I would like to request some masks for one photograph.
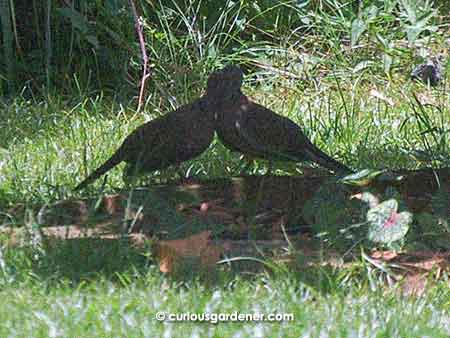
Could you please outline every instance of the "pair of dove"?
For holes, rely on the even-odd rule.
[[[282,160],[298,162],[305,161],[312,161],[335,172],[350,173],[350,169],[330,157],[312,144],[302,131],[300,127],[289,119],[253,102],[241,92],[243,73],[239,66],[229,65],[222,69],[214,72],[209,76],[205,95],[190,103],[142,125],[133,131],[111,157],[77,186],[74,190],[80,190],[122,162],[126,162],[125,176],[162,169],[193,159],[205,151],[210,145],[216,132],[220,141],[229,149],[252,157],[273,160]]]

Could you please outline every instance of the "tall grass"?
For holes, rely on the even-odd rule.
[[[445,35],[448,30],[448,17],[439,16],[435,7],[428,1],[396,1],[363,3],[357,12],[350,3],[337,1],[278,2],[228,1],[221,3],[193,0],[183,2],[173,1],[139,2],[152,69],[144,114],[134,114],[134,101],[140,76],[140,57],[131,17],[126,2],[110,1],[92,3],[85,1],[73,2],[72,6],[49,7],[50,17],[47,27],[52,40],[51,52],[45,50],[44,4],[33,2],[34,11],[27,14],[37,29],[27,30],[19,26],[18,35],[35,38],[24,42],[19,68],[29,71],[15,74],[22,94],[1,104],[3,126],[0,130],[0,144],[3,148],[0,159],[0,201],[6,206],[22,201],[41,202],[71,196],[70,188],[109,156],[125,136],[139,124],[174,109],[200,95],[210,71],[229,62],[240,63],[247,74],[244,90],[259,102],[301,124],[312,141],[324,150],[355,168],[416,168],[420,166],[444,166],[449,164],[449,112],[448,75],[441,86],[434,89],[409,81],[409,70],[427,55],[448,52]],[[201,158],[184,165],[185,173],[211,176],[238,175],[245,164],[216,142]],[[120,170],[114,170],[109,177],[110,186],[120,186]],[[279,162],[277,172],[295,173],[299,168]],[[249,170],[253,173],[265,170],[265,162],[258,162]],[[170,169],[153,175],[164,179],[174,174]],[[21,3],[10,2],[16,5],[14,13],[23,11]],[[45,61],[51,53],[51,67],[45,67]],[[448,74],[449,62],[444,60],[444,69]],[[45,78],[45,72],[49,74],[50,88]]]
[[[246,74],[244,90],[251,98],[300,124],[309,138],[323,150],[354,168],[408,168],[450,166],[450,92],[448,83],[450,62],[444,58],[444,82],[435,89],[410,81],[409,74],[414,65],[437,53],[448,55],[449,12],[423,0],[356,1],[321,0],[307,1],[210,1],[204,0],[138,1],[152,72],[148,81],[145,110],[137,115],[135,98],[140,77],[141,61],[128,1],[0,1],[4,53],[0,63],[0,225],[24,226],[28,232],[40,234],[34,217],[42,204],[78,197],[71,188],[111,155],[126,135],[143,122],[162,115],[200,95],[209,72],[229,62],[241,64]],[[51,241],[26,239],[10,246],[10,239],[0,235],[0,318],[0,336],[46,337],[51,336],[139,336],[195,337],[212,336],[258,337],[263,336],[330,337],[334,336],[447,337],[450,329],[448,276],[438,271],[443,281],[420,297],[402,297],[400,288],[390,292],[384,287],[390,273],[363,259],[342,271],[326,268],[288,269],[282,264],[268,264],[274,271],[244,280],[223,270],[206,281],[192,269],[189,276],[162,277],[147,249],[139,251],[124,241]],[[255,323],[159,323],[153,318],[157,310],[176,312],[293,312],[296,320],[279,324]],[[217,141],[200,157],[183,165],[183,174],[210,177],[239,175],[246,164]],[[110,191],[123,185],[120,167],[111,171],[103,190]],[[275,174],[295,175],[303,169],[298,164],[275,163]],[[149,174],[146,178],[155,183],[175,177],[173,168]],[[266,162],[257,160],[247,171],[254,174],[266,172]],[[101,182],[97,182],[81,193],[82,198],[100,191]],[[424,236],[434,241],[438,235],[428,228]],[[23,208],[25,215],[12,213],[9,208]],[[12,3],[10,24],[5,6]]]
[[[270,58],[280,53],[292,61],[287,52],[312,53],[318,58],[333,54],[333,66],[338,62],[348,67],[355,67],[358,62],[372,60],[370,68],[382,67],[388,72],[399,63],[409,62],[408,57],[415,56],[416,48],[404,48],[397,43],[406,37],[410,46],[429,45],[444,31],[448,19],[444,7],[440,7],[444,16],[439,16],[437,8],[429,1],[392,0],[380,2],[360,2],[360,8],[355,10],[353,2],[337,0],[305,1],[234,1],[216,2],[197,0],[148,2],[135,0],[145,25],[145,32],[154,70],[153,83],[164,88],[175,82],[175,90],[179,90],[186,84],[195,85],[198,73],[209,71],[213,67],[227,60],[252,61]],[[2,83],[9,83],[29,95],[40,95],[48,93],[71,94],[80,87],[85,89],[86,93],[104,91],[126,97],[133,95],[140,73],[140,54],[128,1],[111,0],[100,2],[82,0],[55,4],[51,1],[42,2],[32,1],[31,5],[23,1],[2,1],[2,27],[4,62],[0,69]],[[444,30],[436,31],[439,26]]]

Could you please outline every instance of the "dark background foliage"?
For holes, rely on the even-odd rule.
[[[79,90],[102,91],[124,95],[134,94],[139,77],[140,65],[140,55],[129,0],[86,1],[52,0],[43,1],[31,0],[2,1],[2,9],[0,37],[3,43],[0,65],[0,94],[23,92],[28,96],[56,92],[68,95]],[[338,19],[328,22],[335,42],[349,33],[348,22],[362,13],[365,8],[373,7],[392,16],[398,15],[401,1],[347,1],[339,0],[271,1],[265,0],[249,1],[245,0],[237,1],[188,0],[180,1],[146,1],[136,0],[137,9],[144,19],[145,33],[152,64],[156,71],[156,80],[167,82],[180,80],[163,73],[172,73],[185,67],[183,76],[191,76],[197,61],[205,55],[212,61],[219,56],[229,55],[245,49],[248,57],[255,57],[258,51],[249,52],[249,48],[261,45],[288,41],[304,48],[314,47],[314,42],[306,39],[318,33],[328,35],[322,30],[324,17],[312,13],[326,13],[328,17]],[[438,6],[443,14],[448,13],[448,2],[443,0]],[[169,57],[175,52],[185,57]],[[399,21],[391,20],[390,24],[398,25]],[[389,21],[387,15],[380,20]],[[168,50],[168,41],[171,45],[172,50]],[[387,6],[393,7],[386,11]]]

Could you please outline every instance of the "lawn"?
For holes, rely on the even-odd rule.
[[[445,4],[402,0],[354,4],[332,0],[302,3],[251,1],[216,3],[194,1],[195,6],[163,1],[155,5],[138,1],[150,67],[142,108],[137,110],[142,57],[129,6],[112,1],[89,5],[83,0],[72,9],[66,5],[56,8],[35,4],[33,14],[27,14],[36,29],[29,31],[12,21],[16,58],[8,58],[8,48],[4,49],[5,61],[0,64],[0,261],[0,337],[448,337],[450,333],[450,63],[450,18]],[[209,74],[227,64],[239,64],[244,72],[243,92],[252,100],[295,122],[318,148],[357,172],[344,180],[313,164],[246,159],[225,147],[217,137],[201,157],[124,182],[122,163],[82,191],[74,192],[73,188],[108,158],[135,128],[203,95]],[[279,321],[157,321],[157,312],[167,315],[287,314],[293,317]],[[413,68],[438,56],[442,78],[437,85],[410,78]],[[50,9],[52,21],[45,25],[37,17]],[[9,37],[4,16],[0,16],[3,36]]]

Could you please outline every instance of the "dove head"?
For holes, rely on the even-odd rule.
[[[225,98],[235,95],[240,92],[241,87],[243,82],[243,73],[239,66],[233,65],[229,65],[221,69],[214,72],[209,76],[207,83],[207,95],[210,96]]]

